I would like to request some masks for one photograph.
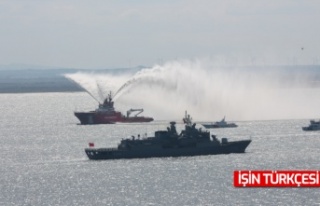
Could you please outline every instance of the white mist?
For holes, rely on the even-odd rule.
[[[169,62],[163,65],[156,65],[151,68],[141,70],[130,78],[127,74],[121,75],[74,74],[68,76],[100,100],[104,98],[109,90],[113,91],[115,102],[115,106],[123,112],[131,108],[144,108],[146,116],[152,116],[156,119],[179,120],[183,117],[185,109],[189,112],[195,121],[216,121],[226,116],[226,120],[253,120],[276,119],[307,118],[316,118],[320,115],[317,109],[320,104],[320,88],[310,87],[309,83],[311,76],[302,72],[291,71],[273,67],[227,67],[218,66],[209,60],[201,60],[187,61],[175,61]],[[103,95],[99,94],[98,84],[101,88],[100,91],[103,91]]]

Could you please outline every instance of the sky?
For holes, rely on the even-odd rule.
[[[93,1],[85,0],[0,0],[0,65],[23,64],[73,68],[105,68],[134,67],[140,65],[150,66],[174,60],[185,59],[208,58],[228,65],[239,64],[269,65],[298,64],[320,64],[320,26],[318,22],[320,18],[320,0],[271,0],[267,1],[251,0],[168,0],[157,1],[135,0],[128,1],[122,0],[97,0]]]

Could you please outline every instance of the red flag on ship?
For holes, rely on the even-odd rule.
[[[89,147],[94,147],[94,143],[93,142],[89,142]]]

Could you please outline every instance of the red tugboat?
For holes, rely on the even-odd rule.
[[[114,106],[114,101],[113,103],[112,98],[111,91],[108,95],[108,97],[104,100],[103,104],[99,104],[99,109],[98,107],[95,111],[85,112],[74,112],[74,115],[80,120],[81,124],[85,125],[88,124],[113,124],[117,122],[128,123],[146,122],[150,122],[154,119],[150,117],[136,116],[143,112],[143,109],[131,109],[127,111],[127,116],[123,115],[120,111],[115,111]],[[132,112],[138,112],[133,116],[129,117]]]

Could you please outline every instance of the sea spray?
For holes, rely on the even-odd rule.
[[[185,109],[190,113],[195,121],[213,121],[220,120],[224,115],[229,120],[277,119],[292,118],[299,118],[314,114],[313,108],[319,103],[320,99],[309,86],[310,75],[304,73],[300,71],[296,72],[286,68],[261,66],[257,67],[217,66],[209,60],[198,60],[190,61],[189,60],[168,62],[162,65],[156,65],[150,68],[142,69],[132,76],[91,74],[85,74],[96,79],[90,89],[97,89],[97,91],[91,91],[98,96],[98,90],[96,82],[101,86],[100,90],[105,90],[103,93],[106,94],[105,85],[109,82],[116,101],[116,107],[125,111],[130,108],[145,108],[145,115],[149,115],[159,119],[173,119],[180,120],[183,116]],[[104,81],[97,81],[101,79]]]
[[[166,71],[161,71],[162,67],[160,66],[155,66],[154,68],[146,69],[144,69],[138,72],[124,84],[121,86],[115,94],[115,97],[120,98],[124,93],[132,91],[134,87],[137,87],[143,85],[149,85],[152,87],[157,86],[162,88],[166,88],[168,90],[172,90],[176,89],[177,86],[176,81],[169,81],[169,79],[168,78],[164,78],[163,75]]]
[[[127,105],[140,105],[148,111],[152,111],[159,119],[181,119],[184,113],[184,110],[188,110],[196,120],[220,120],[224,115],[229,120],[271,119],[294,118],[304,117],[306,113],[312,114],[312,109],[306,110],[304,105],[309,104],[308,98],[319,103],[319,99],[309,95],[313,93],[309,87],[310,76],[302,71],[291,71],[286,68],[273,66],[274,67],[263,66],[257,67],[217,66],[210,61],[206,60],[200,60],[190,61],[186,60],[184,61],[175,61],[169,62],[163,65],[156,65],[151,68],[143,69],[137,73],[124,84],[120,88],[116,94],[119,100],[125,101]]]
[[[78,73],[69,74],[65,74],[65,77],[73,81],[85,90],[90,95],[96,100],[100,103],[102,103],[111,91],[112,97],[113,95],[113,100],[116,100],[115,94],[119,87],[125,82],[126,82],[129,77],[126,73],[120,75],[104,74],[87,73],[81,72],[76,72]]]
[[[79,86],[85,90],[89,95],[99,103],[101,103],[101,98],[99,98],[98,92],[97,83],[95,79],[86,74],[81,73],[79,72],[80,73],[68,74],[63,75],[68,79],[74,82]]]

